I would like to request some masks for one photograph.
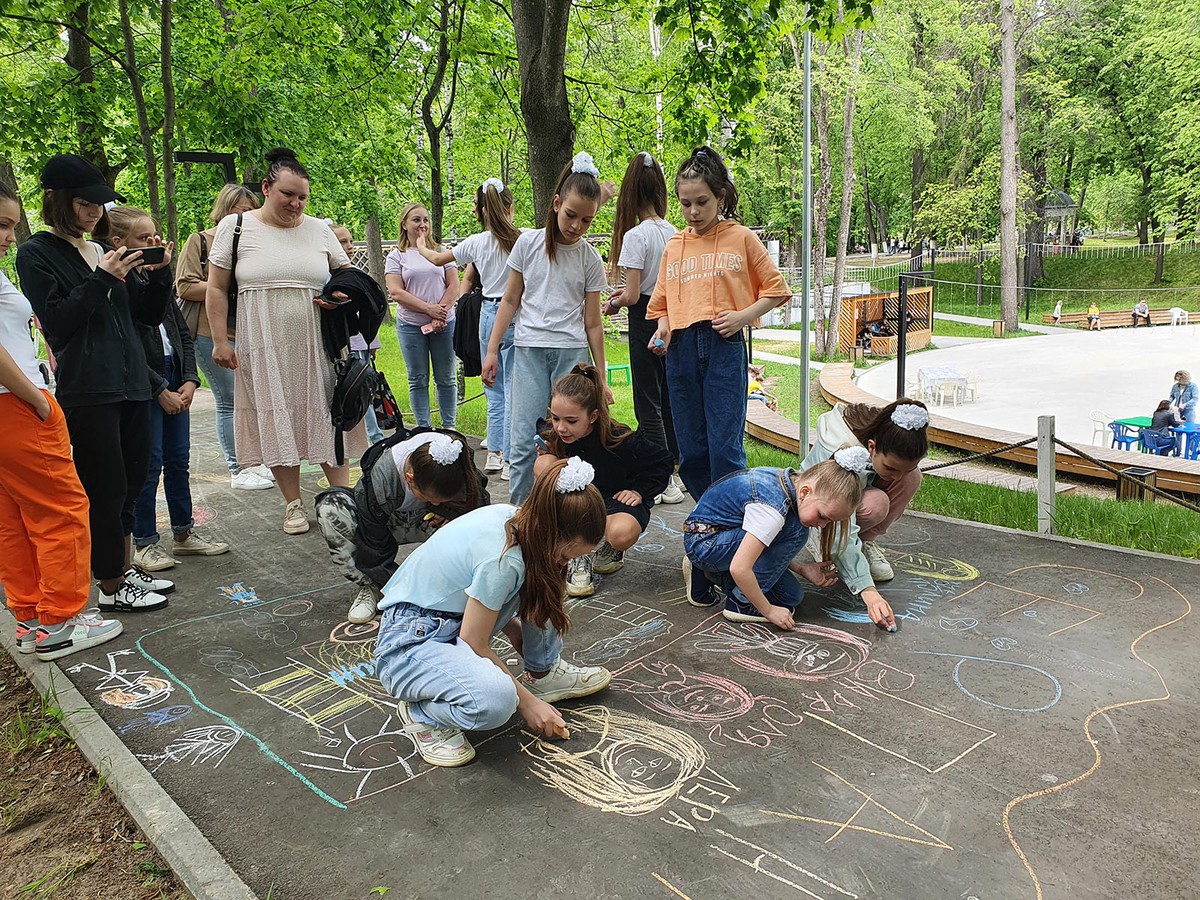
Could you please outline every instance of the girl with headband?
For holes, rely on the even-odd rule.
[[[462,732],[502,728],[516,711],[538,736],[569,738],[564,719],[551,703],[592,694],[608,686],[612,674],[604,668],[575,666],[562,658],[562,636],[570,628],[564,598],[566,563],[596,547],[605,533],[605,503],[592,481],[595,470],[581,459],[558,460],[536,478],[530,496],[520,508],[503,503],[479,509],[447,524],[408,557],[384,589],[381,624],[375,655],[376,677],[397,702],[399,717],[424,760],[434,766],[457,767],[474,759],[475,751]],[[503,632],[524,661],[524,672],[514,675],[492,648],[490,639]]]
[[[844,543],[851,517],[863,494],[859,475],[869,465],[869,455],[861,446],[838,449],[833,458],[804,471],[763,467],[732,473],[708,487],[683,527],[689,597],[711,594],[710,606],[722,601],[724,618],[734,622],[767,622],[785,631],[795,627],[794,614],[805,592],[793,573],[822,588],[836,582],[836,568],[830,563],[800,563],[794,559],[808,540],[816,539],[828,552],[836,543]]]
[[[851,592],[861,597],[873,623],[893,631],[895,622],[891,607],[877,589],[875,584],[893,579],[895,573],[877,542],[907,508],[921,483],[920,461],[928,454],[929,412],[922,402],[903,397],[881,409],[864,404],[839,404],[818,418],[816,441],[800,467],[804,471],[827,459],[837,448],[848,445],[866,448],[870,456],[870,465],[862,474],[863,497],[852,518],[848,541],[836,558],[837,568],[843,581]],[[830,559],[828,549],[809,544],[809,551],[817,561]]]
[[[426,431],[402,441],[377,444],[363,457],[361,478],[353,489],[333,487],[317,495],[315,503],[317,520],[333,560],[345,577],[359,587],[349,609],[348,620],[359,625],[374,618],[382,587],[397,570],[396,555],[400,544],[424,542],[443,522],[490,503],[485,477],[477,470],[465,438],[456,432]]]

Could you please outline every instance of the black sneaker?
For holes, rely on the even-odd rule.
[[[112,596],[100,589],[98,605],[101,611],[106,612],[131,613],[155,610],[167,606],[169,601],[165,596],[145,589],[135,582],[127,578]]]
[[[130,567],[124,574],[125,582],[131,582],[146,591],[162,595],[171,594],[175,589],[175,584],[169,580],[156,578],[140,566],[135,564]]]
[[[682,562],[682,568],[686,587],[688,603],[694,607],[703,608],[712,608],[723,602],[724,596],[716,585],[700,570],[694,569],[689,558],[685,555]]]

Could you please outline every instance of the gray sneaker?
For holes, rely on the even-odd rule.
[[[885,556],[882,548],[875,541],[864,541],[862,545],[864,557],[868,560],[871,577],[875,583],[892,580],[895,576],[895,572]]]
[[[124,629],[120,621],[102,619],[98,610],[88,609],[60,624],[52,625],[39,625],[36,634],[36,653],[38,658],[47,661],[60,658],[106,642],[120,635]]]
[[[602,574],[609,574],[620,570],[624,564],[623,560],[624,552],[615,550],[605,539],[594,553],[593,566],[593,571]]]
[[[164,551],[159,544],[155,543],[144,547],[134,547],[133,552],[133,563],[147,572],[154,572],[167,570],[173,568],[176,564],[176,560],[169,554]]]

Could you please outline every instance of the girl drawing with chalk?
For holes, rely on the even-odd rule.
[[[852,593],[860,596],[873,623],[892,631],[896,630],[894,612],[875,584],[893,579],[895,573],[877,542],[908,506],[922,481],[919,464],[928,452],[928,410],[921,401],[902,398],[882,408],[861,404],[839,404],[818,419],[816,441],[801,465],[803,472],[827,460],[839,446],[863,447],[869,454],[870,464],[860,475],[863,494],[852,517],[846,542],[834,558],[829,555],[829,549],[809,540],[808,553],[817,561],[834,559],[840,577]]]
[[[836,566],[832,563],[801,563],[793,560],[811,535],[818,535],[827,560],[836,541],[844,542],[850,517],[863,496],[859,475],[869,465],[869,454],[861,447],[840,449],[829,459],[803,473],[794,470],[763,467],[736,472],[717,481],[704,494],[684,526],[684,545],[691,581],[703,580],[702,586],[688,585],[689,598],[703,597],[705,606],[724,601],[723,617],[733,622],[768,622],[785,631],[795,627],[794,615],[805,593],[793,573],[822,588],[836,582]]]
[[[481,508],[448,523],[409,556],[383,589],[382,616],[375,656],[378,679],[397,701],[398,714],[422,757],[431,765],[451,767],[467,764],[476,753],[462,731],[498,729],[518,711],[531,731],[547,737],[570,737],[562,716],[550,703],[597,693],[609,684],[612,674],[604,668],[575,666],[562,658],[562,635],[570,628],[563,597],[567,562],[595,548],[605,535],[605,504],[593,483],[593,467],[579,459],[558,461],[536,477],[530,496],[519,509],[504,503]],[[491,648],[490,639],[503,631],[524,661],[524,673],[514,676]]]

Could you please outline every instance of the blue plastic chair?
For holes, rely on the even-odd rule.
[[[1144,452],[1156,455],[1164,456],[1176,453],[1176,437],[1142,427],[1139,431],[1139,440]]]
[[[1132,450],[1134,446],[1139,442],[1139,436],[1127,433],[1126,426],[1113,422],[1108,425],[1113,435],[1111,447],[1115,449],[1123,449]]]

